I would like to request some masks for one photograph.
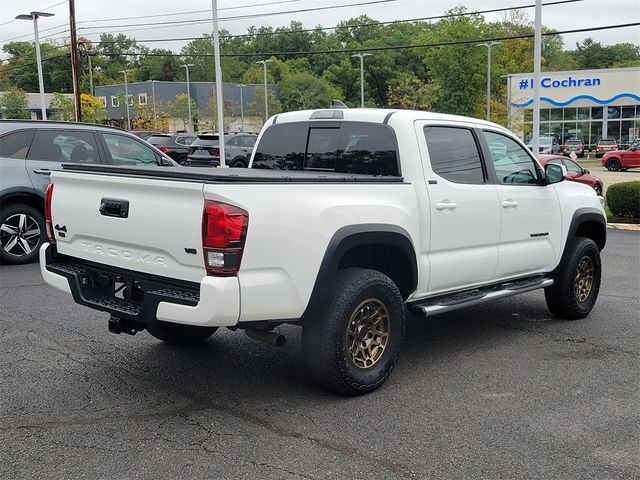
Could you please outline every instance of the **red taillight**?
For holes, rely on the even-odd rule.
[[[206,200],[204,205],[202,225],[202,239],[205,265],[208,275],[231,275],[238,272],[242,257],[247,232],[249,216],[247,211],[238,207],[219,202]]]
[[[51,243],[55,243],[55,238],[53,230],[52,221],[51,208],[54,185],[53,183],[49,183],[46,193],[45,200],[45,213],[46,229],[48,238]]]
[[[164,153],[170,153],[170,148],[166,147],[161,147],[158,149]]]
[[[214,147],[211,152],[212,155],[215,156],[219,156],[220,154],[220,149],[218,147]]]

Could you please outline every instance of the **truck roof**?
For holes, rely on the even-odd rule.
[[[307,121],[329,121],[333,120],[340,121],[356,121],[376,123],[387,123],[393,118],[395,121],[399,116],[403,121],[412,122],[418,120],[431,120],[447,122],[456,122],[471,123],[484,126],[490,126],[496,128],[503,129],[505,128],[494,123],[479,119],[470,117],[422,111],[397,109],[367,108],[339,109],[333,108],[329,109],[307,110],[283,113],[274,116],[270,118],[267,124]]]

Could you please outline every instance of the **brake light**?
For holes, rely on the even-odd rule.
[[[164,153],[170,153],[170,148],[166,147],[161,147],[158,149]]]
[[[45,214],[46,230],[48,238],[51,243],[55,243],[55,237],[53,231],[51,209],[54,184],[49,182],[46,193],[45,200]]]
[[[218,147],[214,147],[212,150],[212,155],[215,156],[219,156],[220,154],[220,149]]]
[[[205,265],[208,275],[235,275],[239,270],[247,233],[249,216],[247,211],[235,206],[215,201],[205,200],[202,223],[202,240]]]

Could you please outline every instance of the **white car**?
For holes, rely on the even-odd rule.
[[[551,311],[563,319],[588,316],[597,299],[601,276],[600,252],[606,241],[606,216],[593,188],[565,181],[565,166],[549,164],[545,171],[524,144],[505,128],[482,120],[416,111],[369,109],[330,109],[286,113],[270,118],[260,134],[248,169],[202,169],[141,171],[137,168],[84,165],[66,166],[50,175],[53,183],[47,194],[47,223],[50,241],[40,251],[42,276],[50,284],[72,295],[77,303],[109,313],[109,330],[132,334],[144,330],[162,341],[188,343],[206,340],[219,326],[243,330],[249,335],[279,346],[285,339],[272,329],[282,324],[302,325],[302,344],[308,369],[316,380],[333,391],[352,395],[373,391],[385,381],[395,365],[404,336],[406,310],[430,316],[541,288]]]
[[[558,142],[556,138],[551,136],[543,136],[539,138],[539,154],[561,154],[562,150],[562,146]],[[533,146],[530,141],[526,146],[531,150],[533,150]]]

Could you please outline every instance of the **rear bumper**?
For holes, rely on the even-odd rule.
[[[195,167],[215,167],[219,166],[220,162],[219,157],[197,157],[187,156],[187,165]]]
[[[40,263],[42,276],[47,283],[72,295],[76,303],[109,313],[113,316],[146,325],[158,320],[194,326],[232,326],[237,324],[240,314],[240,302],[238,277],[204,277],[200,284],[141,274],[137,272],[111,267],[57,254],[55,247],[47,242],[40,249]]]

